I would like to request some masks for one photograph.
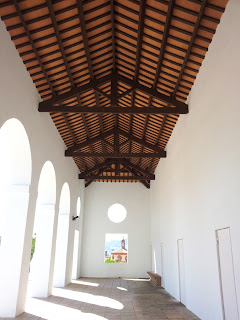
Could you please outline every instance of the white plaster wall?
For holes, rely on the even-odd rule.
[[[81,269],[81,276],[86,277],[127,277],[136,278],[140,277],[147,278],[146,271],[150,270],[150,253],[149,230],[149,215],[148,208],[149,190],[139,183],[107,183],[95,182],[86,188],[85,193],[84,221],[83,230],[82,260]],[[105,233],[128,233],[128,264],[104,264],[105,240]],[[110,206],[115,203],[119,203],[126,207],[127,213],[126,219],[121,223],[116,224],[110,221],[107,214]]]
[[[66,279],[66,283],[70,282],[71,276],[72,258],[74,231],[76,227],[80,232],[80,239],[82,234],[83,210],[81,210],[81,218],[76,221],[72,221],[71,217],[76,214],[77,197],[80,196],[82,209],[84,202],[84,186],[83,181],[78,180],[78,170],[73,160],[64,156],[65,146],[53,123],[49,114],[39,113],[37,109],[40,101],[39,95],[19,55],[12,42],[3,22],[0,20],[0,37],[1,41],[0,50],[0,128],[9,118],[15,118],[21,121],[25,128],[30,142],[32,161],[32,177],[30,189],[30,197],[27,222],[26,227],[25,241],[20,286],[18,307],[16,313],[19,314],[24,310],[25,294],[29,267],[29,260],[37,194],[38,184],[41,170],[44,164],[47,160],[51,161],[55,169],[57,189],[56,196],[56,212],[54,225],[53,250],[51,269],[53,271],[57,224],[60,192],[64,182],[68,182],[70,188],[71,200],[71,207],[69,233],[68,253]]]
[[[184,242],[186,289],[186,306],[204,320],[218,320],[222,318],[215,235],[215,230],[230,226],[231,234],[238,300],[240,309],[240,255],[239,251],[240,237],[240,142],[240,104],[239,100],[240,84],[239,78],[240,72],[240,43],[239,39],[240,21],[240,0],[230,0],[213,40],[189,98],[189,115],[181,115],[167,148],[167,158],[161,160],[156,171],[156,181],[151,183],[150,197],[151,209],[151,237],[153,249],[156,254],[156,271],[161,274],[161,243],[165,245],[164,263],[164,283],[166,290],[178,299],[179,293],[177,250],[177,239],[183,238]]]

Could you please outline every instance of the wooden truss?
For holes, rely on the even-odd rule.
[[[165,149],[180,114],[187,114],[189,110],[186,101],[228,0],[208,0],[97,0],[72,0],[71,2],[62,0],[0,0],[0,15],[42,99],[39,105],[39,112],[49,112],[66,146],[65,156],[73,158],[80,171],[79,179],[86,179],[86,187],[94,181],[120,181],[139,182],[149,189],[151,180],[155,179],[154,172],[160,159],[166,157]]]

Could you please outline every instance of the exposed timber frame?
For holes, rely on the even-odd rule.
[[[141,84],[136,81],[132,80],[120,75],[112,74],[111,76],[107,76],[98,80],[92,80],[87,84],[81,87],[75,88],[61,95],[53,97],[50,99],[39,103],[39,112],[54,112],[77,113],[94,113],[101,114],[106,113],[121,114],[125,113],[130,114],[188,114],[188,105],[174,98],[165,95],[161,93],[155,89],[149,88]],[[74,105],[64,104],[64,102],[90,90],[96,90],[99,85],[109,82],[113,83],[119,81],[132,87],[125,92],[127,93],[122,93],[120,96],[111,94],[111,95],[106,97],[111,101],[111,107],[101,107],[97,105],[92,107],[82,107],[81,105],[77,104]],[[131,108],[124,108],[115,106],[117,100],[135,90],[138,90],[143,93],[147,95],[160,101],[159,107],[140,108],[132,106]],[[173,107],[166,106],[161,103],[166,103],[173,106]]]
[[[70,3],[63,0],[52,1],[48,0],[38,4],[30,0],[20,1],[12,0],[3,2],[0,6],[0,15],[43,101],[39,103],[39,112],[49,112],[66,146],[65,156],[72,157],[80,171],[80,176],[86,180],[86,187],[94,181],[120,181],[139,182],[150,189],[150,181],[155,179],[154,172],[161,157],[166,157],[166,147],[179,116],[189,112],[186,100],[198,73],[228,0],[218,0],[218,4],[212,4],[210,0],[157,0],[153,2],[144,0],[111,0],[102,2],[85,0],[74,0]]]

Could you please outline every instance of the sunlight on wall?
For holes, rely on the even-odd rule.
[[[79,253],[79,240],[80,234],[78,230],[75,230],[74,239],[73,256],[72,274],[72,279],[77,279],[79,274],[78,271]],[[77,216],[80,218],[81,211],[80,213],[81,208],[81,204],[80,197],[78,197],[77,201],[76,212],[76,216]],[[78,222],[80,220],[79,218]]]
[[[156,257],[155,248],[153,251],[153,260],[154,272],[157,273],[156,261]]]
[[[76,211],[77,217],[78,215],[80,219],[81,209],[81,201],[79,196],[77,202],[77,207]]]
[[[76,279],[78,278],[78,274],[77,270],[78,266],[78,262],[79,246],[79,231],[77,230],[75,230],[74,237],[74,243],[73,254],[73,258],[72,275],[72,279]]]
[[[56,247],[55,263],[54,270],[54,276],[53,285],[57,287],[65,287],[66,275],[67,252],[68,244],[69,221],[70,209],[70,191],[68,183],[65,182],[62,188],[60,199],[57,234]]]
[[[38,187],[38,194],[34,225],[33,235],[36,235],[35,250],[31,264],[31,268],[30,279],[32,279],[31,292],[30,294],[35,297],[47,297],[51,293],[51,289],[49,285],[49,279],[51,262],[53,229],[55,213],[56,191],[56,177],[53,165],[49,160],[43,166],[40,175]]]

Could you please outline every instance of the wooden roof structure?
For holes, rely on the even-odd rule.
[[[39,105],[39,112],[49,112],[67,148],[65,156],[73,158],[80,171],[79,178],[86,180],[86,187],[93,181],[117,181],[140,182],[149,189],[151,180],[155,180],[154,172],[161,157],[166,157],[165,149],[180,114],[188,114],[187,98],[224,11],[227,0],[60,0],[0,0],[0,15],[43,101]]]

